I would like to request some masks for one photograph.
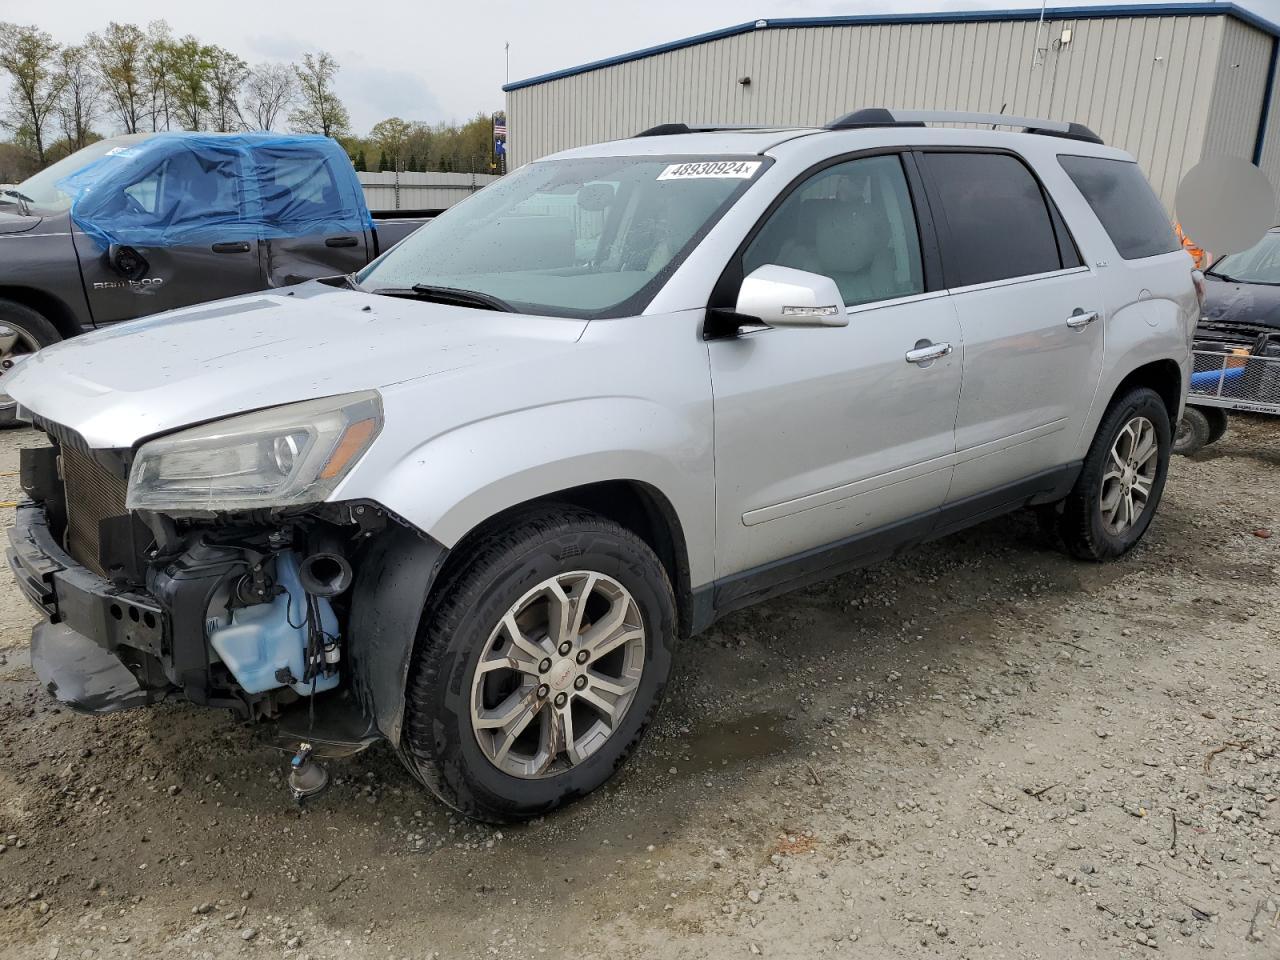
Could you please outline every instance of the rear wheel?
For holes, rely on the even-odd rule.
[[[1172,443],[1168,412],[1161,397],[1150,388],[1137,388],[1114,401],[1101,422],[1074,489],[1065,502],[1062,520],[1062,535],[1070,552],[1080,559],[1103,560],[1118,557],[1133,547],[1147,531],[1163,493]]]
[[[62,339],[55,327],[43,315],[24,305],[13,301],[0,299],[0,364],[17,356],[31,353]]]
[[[13,301],[0,299],[0,428],[20,425],[12,416],[13,403],[4,392],[3,374],[14,367],[17,363],[44,347],[61,340],[60,335],[50,322],[40,314],[26,306]]]
[[[476,538],[439,586],[422,622],[408,686],[403,754],[411,770],[447,804],[471,816],[500,823],[540,815],[598,787],[619,769],[655,715],[670,672],[675,625],[673,592],[660,561],[638,537],[613,522],[568,505],[528,516]]]

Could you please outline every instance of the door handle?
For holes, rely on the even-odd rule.
[[[947,356],[953,352],[952,344],[946,342],[940,343],[933,343],[926,339],[918,341],[914,348],[906,352],[905,357],[906,362],[925,366],[940,358]]]
[[[229,241],[213,243],[211,247],[212,251],[216,253],[248,253],[251,249],[250,243],[245,241]]]
[[[357,246],[359,241],[355,237],[349,236],[327,237],[325,243],[326,247],[335,248],[340,248],[353,247]]]
[[[1085,327],[1097,320],[1099,317],[1098,311],[1086,312],[1080,308],[1076,308],[1073,312],[1071,316],[1067,318],[1066,325],[1073,329],[1080,329]]]

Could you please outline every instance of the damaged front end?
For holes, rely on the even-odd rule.
[[[140,467],[137,451],[89,449],[74,431],[35,418],[35,425],[50,435],[51,446],[22,450],[21,483],[31,502],[18,506],[7,555],[20,588],[49,620],[33,630],[31,662],[49,693],[81,712],[106,713],[176,696],[198,704],[229,708],[245,719],[278,721],[281,745],[300,749],[295,761],[307,783],[310,756],[346,756],[384,736],[398,742],[408,662],[427,590],[446,551],[375,504],[363,501],[166,512],[133,508]],[[153,485],[172,498],[178,481],[191,485],[197,461],[178,443],[178,455]],[[290,449],[299,463],[310,455],[306,436]],[[235,461],[243,474],[248,456]]]

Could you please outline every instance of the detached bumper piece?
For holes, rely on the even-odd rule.
[[[30,503],[18,506],[9,535],[8,561],[20,589],[50,621],[33,630],[32,659],[37,676],[56,698],[76,709],[92,713],[105,713],[149,703],[164,695],[169,685],[156,668],[165,651],[165,616],[152,598],[125,590],[73,562],[50,535],[43,509]],[[155,682],[144,685],[139,677],[155,676]]]
[[[119,658],[64,624],[44,623],[34,629],[31,644],[32,665],[40,681],[51,695],[61,702],[80,712],[92,714],[104,714],[150,704],[158,698],[158,692],[144,690],[133,673]]]

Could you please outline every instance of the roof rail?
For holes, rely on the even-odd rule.
[[[986,113],[953,111],[893,110],[884,108],[864,108],[845,115],[827,124],[825,129],[838,130],[898,126],[924,127],[927,123],[959,123],[1014,127],[1020,127],[1024,133],[1061,137],[1100,144],[1104,141],[1088,127],[1078,123]]]
[[[689,124],[681,122],[667,122],[646,129],[634,135],[637,137],[662,136],[695,133],[700,133],[724,131],[743,131],[783,129],[774,125],[762,124]]]

